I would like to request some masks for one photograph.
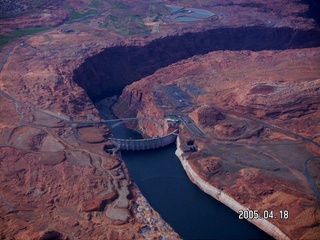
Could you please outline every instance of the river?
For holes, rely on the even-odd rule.
[[[131,176],[143,194],[154,209],[158,211],[161,215],[174,229],[183,239],[270,239],[271,237],[255,226],[247,221],[237,219],[239,215],[221,203],[205,193],[189,180],[179,160],[175,155],[176,146],[173,144],[162,149],[145,151],[122,151],[122,157],[129,170]]]
[[[130,175],[150,204],[162,217],[165,221],[169,223],[178,234],[184,239],[271,239],[273,238],[246,220],[238,220],[238,214],[233,211],[201,190],[194,184],[190,181],[179,160],[175,154],[176,147],[173,143],[172,145],[157,150],[139,151],[122,151],[121,155],[129,170]],[[122,124],[110,130],[115,138],[141,138],[140,134],[127,128]],[[98,108],[102,117],[110,119],[109,110],[105,107],[99,106]]]

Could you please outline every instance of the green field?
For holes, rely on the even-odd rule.
[[[23,36],[30,35],[40,32],[50,29],[50,27],[35,27],[33,28],[16,29],[10,34],[12,35],[8,36],[0,35],[0,48],[1,48],[6,44],[15,39]]]

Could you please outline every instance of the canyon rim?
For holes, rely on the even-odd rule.
[[[140,131],[151,137],[168,133],[172,127],[167,120],[173,119],[179,122],[179,156],[192,181],[204,188],[197,179],[213,187],[249,210],[272,211],[277,218],[266,220],[284,235],[272,234],[262,223],[261,228],[277,238],[304,239],[317,239],[320,235],[319,189],[320,183],[320,109],[320,29],[312,15],[313,11],[312,1],[272,1],[267,3],[259,0],[201,1],[164,1],[153,3],[142,1],[46,1],[7,1],[1,6],[0,31],[1,38],[0,87],[0,236],[5,239],[145,239],[156,238],[179,239],[178,235],[148,203],[132,181],[124,163],[115,155],[106,153],[103,146],[112,144],[108,141],[110,131],[100,118],[94,103],[108,96],[121,94],[113,109],[118,118],[147,117],[163,120],[163,124],[140,120],[137,125]],[[209,11],[211,16],[186,22],[198,9]],[[171,5],[182,7],[178,12],[173,12]]]

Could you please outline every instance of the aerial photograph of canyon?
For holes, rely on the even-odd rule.
[[[112,240],[151,239],[167,240],[180,239],[294,239],[320,240],[320,2],[316,0],[160,0],[156,1],[128,0],[0,0],[0,240],[83,240],[91,239]]]

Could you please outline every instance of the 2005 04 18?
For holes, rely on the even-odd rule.
[[[254,219],[263,219],[267,220],[268,219],[274,219],[278,218],[283,219],[288,219],[289,217],[289,211],[287,210],[273,211],[275,210],[264,210],[260,212],[259,210],[253,210],[247,209],[245,210],[239,210],[238,213],[239,219],[243,219],[247,220]]]

